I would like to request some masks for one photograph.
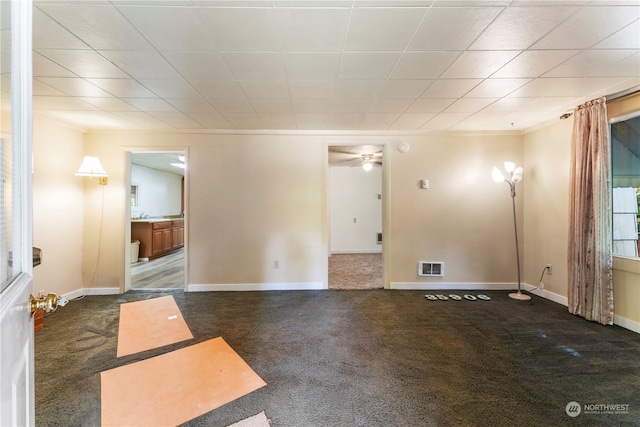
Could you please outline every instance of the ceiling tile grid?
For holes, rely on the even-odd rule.
[[[90,1],[34,0],[34,110],[82,129],[173,129],[442,131],[453,130],[521,131],[556,118],[591,98],[640,88],[640,5],[637,1],[517,0],[100,0]]]

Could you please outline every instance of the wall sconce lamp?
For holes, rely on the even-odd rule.
[[[85,176],[91,178],[98,178],[100,185],[106,185],[108,182],[108,176],[97,157],[85,156],[83,160],[81,165],[74,175],[79,176]]]
[[[512,201],[514,223],[515,239],[517,265],[518,283],[518,289],[516,293],[510,293],[509,297],[519,300],[530,300],[531,296],[521,293],[521,279],[518,242],[518,233],[516,219],[515,197],[516,195],[516,184],[523,179],[523,167],[516,167],[514,163],[505,161],[504,166],[510,177],[505,177],[501,171],[495,167],[493,168],[492,175],[494,182],[505,182],[509,184],[510,188],[510,194]]]

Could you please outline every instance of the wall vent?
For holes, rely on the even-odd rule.
[[[376,243],[378,244],[382,244],[382,233],[377,233]]]
[[[444,262],[425,262],[421,261],[418,265],[418,276],[444,276]]]

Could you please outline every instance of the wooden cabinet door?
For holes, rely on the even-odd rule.
[[[163,247],[163,251],[168,251],[172,249],[173,247],[172,229],[170,228],[168,229],[163,229],[162,232]]]
[[[154,230],[152,234],[152,255],[156,255],[163,252],[164,250],[164,242],[163,235],[164,229],[159,229],[161,230]]]

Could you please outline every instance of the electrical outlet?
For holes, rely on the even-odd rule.
[[[547,273],[548,275],[552,275],[552,266],[551,264],[547,264],[546,267]]]

